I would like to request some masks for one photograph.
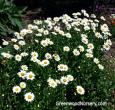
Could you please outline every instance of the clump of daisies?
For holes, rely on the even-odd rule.
[[[19,32],[14,32],[14,38],[8,41],[3,40],[3,46],[12,48],[13,52],[5,51],[1,52],[1,55],[5,61],[7,59],[15,62],[13,66],[18,66],[18,70],[16,71],[15,76],[19,83],[18,84],[16,80],[16,84],[12,88],[13,93],[19,94],[23,92],[24,100],[28,102],[32,102],[39,99],[40,94],[43,94],[47,90],[46,94],[51,95],[57,89],[61,91],[60,89],[65,89],[73,87],[72,90],[77,94],[82,96],[89,92],[85,85],[87,85],[87,82],[85,82],[85,75],[88,75],[91,71],[90,75],[97,72],[97,77],[100,72],[104,71],[104,67],[101,61],[101,57],[104,52],[109,50],[112,44],[109,38],[111,35],[109,28],[105,22],[105,18],[100,20],[93,14],[89,15],[85,10],[80,11],[82,12],[72,13],[73,17],[68,16],[70,15],[65,14],[59,17],[49,18],[45,20],[34,20],[34,23],[27,26],[27,28],[23,29]],[[45,98],[40,99],[44,100]],[[66,99],[65,97],[64,95],[64,99]],[[81,83],[86,83],[84,84]]]

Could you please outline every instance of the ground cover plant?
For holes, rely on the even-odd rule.
[[[91,105],[98,107],[99,110],[110,110],[108,107],[108,102],[110,102],[111,98],[112,82],[107,71],[104,67],[102,58],[104,53],[109,50],[112,44],[110,38],[111,34],[103,16],[100,17],[100,19],[97,19],[95,14],[89,15],[85,10],[81,10],[81,12],[73,13],[73,18],[65,14],[59,17],[49,18],[45,20],[34,20],[33,24],[28,24],[27,28],[23,29],[19,32],[14,32],[14,38],[8,41],[4,40],[1,47],[0,52],[1,69],[0,70],[2,74],[0,78],[1,84],[1,104],[2,110],[64,110],[68,110],[81,109],[83,106],[60,106],[55,104],[58,102],[94,102],[107,102],[101,106],[95,105]],[[84,108],[86,110],[90,110],[89,106]]]

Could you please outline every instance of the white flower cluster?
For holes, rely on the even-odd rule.
[[[74,80],[74,77],[72,75],[68,75],[66,76],[62,76],[60,80],[57,79],[55,80],[51,78],[50,78],[47,80],[49,87],[56,88],[59,84],[63,84],[66,85],[70,82]],[[76,89],[77,93],[81,95],[84,95],[85,93],[85,91],[83,87],[81,86],[77,86]]]
[[[35,78],[35,74],[34,73],[30,71],[31,72],[27,72],[28,68],[26,65],[22,65],[21,68],[21,69],[17,74],[20,78],[30,80],[34,80]]]
[[[20,85],[19,83],[20,86],[14,86],[12,90],[14,91],[12,92],[17,94],[20,93],[22,89],[26,88],[26,83],[24,82],[20,82]],[[29,92],[24,95],[24,99],[28,102],[32,102],[33,101],[35,97],[33,93]]]
[[[2,52],[1,55],[5,58],[9,59],[13,57],[10,53]]]
[[[47,39],[41,41],[41,45],[44,47],[47,47],[49,45],[53,45],[54,44],[49,38],[45,38]]]
[[[3,39],[3,41],[2,45],[7,46],[5,45],[9,45],[9,42]]]
[[[110,48],[112,44],[111,40],[110,39],[106,40],[106,41],[103,46],[103,49],[108,50],[106,51],[110,50]]]
[[[10,52],[2,52],[1,55],[5,58],[10,59],[12,58],[20,64],[26,60],[29,62],[39,64],[36,66],[41,66],[44,71],[45,68],[49,70],[50,66],[50,65],[54,65],[50,68],[55,69],[55,73],[59,72],[61,73],[58,75],[54,75],[57,77],[53,79],[51,77],[46,79],[49,86],[49,87],[56,88],[59,84],[68,85],[70,81],[71,82],[74,81],[74,77],[70,74],[72,69],[75,68],[70,65],[74,65],[72,61],[71,63],[72,58],[75,60],[74,58],[78,58],[81,56],[85,57],[85,59],[93,59],[93,61],[101,71],[105,68],[101,64],[98,58],[96,58],[95,53],[94,53],[97,48],[96,45],[100,46],[100,51],[106,50],[107,51],[109,50],[112,44],[110,39],[109,38],[111,35],[108,27],[107,24],[100,23],[95,14],[93,14],[89,15],[85,10],[81,10],[81,12],[73,13],[73,17],[71,17],[66,14],[63,15],[59,17],[49,18],[45,20],[34,20],[34,24],[28,24],[27,29],[23,29],[19,32],[15,32],[14,35],[16,36],[9,41],[7,41],[3,39],[3,44],[2,42],[3,47],[9,45],[13,47],[14,53],[10,55]],[[27,65],[22,65],[20,71],[16,74],[23,80],[27,80],[31,81],[35,79],[35,74],[31,70],[30,72]],[[15,93],[19,93],[23,90],[22,89],[26,88],[26,82],[20,82],[19,86],[17,85],[13,87],[13,92]],[[29,92],[24,95],[24,99],[29,102],[33,101],[35,97],[33,93]],[[76,88],[77,93],[82,95],[86,92],[85,91],[83,87],[79,85]],[[102,41],[101,44],[96,44],[95,45],[96,41]],[[104,21],[106,21],[104,17],[99,18]],[[60,74],[62,74],[61,78],[58,80]],[[85,16],[83,17],[80,16]],[[76,62],[78,61],[73,61]]]
[[[51,78],[50,77],[47,81],[49,86],[53,88],[54,88],[58,86],[58,84],[62,84],[66,85],[70,82],[74,80],[74,77],[72,75],[68,75],[66,76],[62,76],[60,80],[57,79],[55,80]]]
[[[60,64],[57,66],[58,70],[59,71],[68,71],[68,66],[64,64]]]
[[[28,70],[28,66],[26,65],[22,65],[21,68],[20,72],[17,73],[18,76],[24,80],[25,79],[30,80],[34,80],[35,78],[35,74],[34,73],[30,71],[29,73]],[[17,85],[12,88],[13,92],[14,93],[18,94],[19,93],[23,90],[21,89],[25,89],[27,85],[26,86],[26,82],[20,82],[19,86]],[[29,92],[24,95],[24,99],[28,102],[32,102],[33,101],[35,96],[34,95],[33,93]]]
[[[56,61],[60,61],[61,60],[59,55],[57,54],[53,54],[53,56],[55,60]]]
[[[16,61],[21,62],[23,57],[29,56],[28,55],[28,53],[27,52],[23,52],[20,54],[16,54],[14,57]]]
[[[50,63],[48,59],[51,59],[52,58],[51,54],[47,53],[45,55],[46,59],[42,60],[42,61],[38,59],[38,53],[34,51],[35,52],[31,52],[31,61],[32,61],[38,64],[38,65],[42,65],[40,66],[45,67],[49,65]]]
[[[104,66],[98,63],[100,63],[100,62],[98,58],[94,58],[93,60],[95,64],[97,64],[99,69],[102,70],[104,69]]]

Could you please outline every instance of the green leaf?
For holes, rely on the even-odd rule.
[[[22,27],[22,23],[20,19],[14,18],[13,19],[13,20],[16,26],[18,26],[19,29],[23,28]]]

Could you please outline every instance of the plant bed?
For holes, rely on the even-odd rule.
[[[75,107],[75,105],[67,106],[63,106],[58,102],[105,102],[97,108],[101,110],[105,109],[109,109],[109,102],[111,102],[111,93],[113,89],[113,85],[110,75],[105,67],[104,69],[103,57],[104,53],[109,50],[112,44],[109,38],[111,35],[107,24],[101,22],[101,21],[105,22],[104,17],[98,20],[94,14],[89,15],[85,10],[81,10],[83,11],[77,13],[73,13],[73,18],[65,14],[59,17],[49,18],[45,20],[34,20],[34,24],[28,24],[27,28],[23,29],[19,32],[14,32],[14,38],[8,41],[4,41],[1,49],[0,50],[1,74],[0,80],[2,83],[1,88],[2,100],[1,104],[2,110],[49,110],[71,110],[82,109],[86,110],[93,109],[90,107],[95,107],[95,105],[90,106],[90,105],[85,106],[80,105]]]

